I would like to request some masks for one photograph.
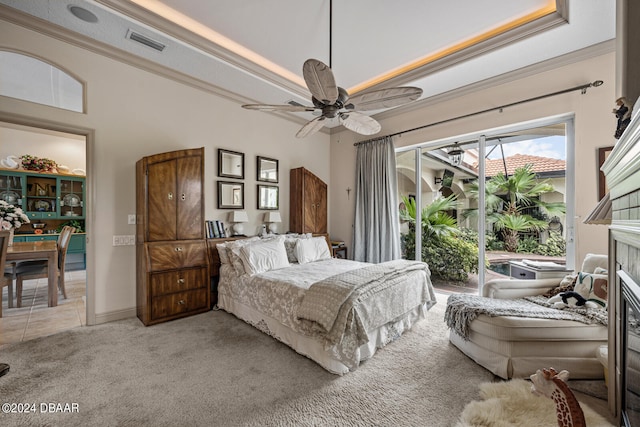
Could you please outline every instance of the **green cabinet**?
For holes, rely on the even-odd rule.
[[[69,221],[77,219],[84,229],[85,209],[85,178],[81,176],[62,174],[42,173],[30,171],[11,169],[0,169],[0,199],[21,208],[30,219],[32,223],[46,223],[43,234],[34,234],[30,224],[23,225],[18,231],[14,238],[15,242],[26,241],[57,240],[59,234],[54,231]],[[85,269],[86,263],[86,235],[82,233],[72,235],[70,245],[67,252],[66,265],[67,270]]]
[[[10,204],[17,206],[23,207],[24,197],[24,178],[25,180],[24,174],[14,172],[0,171],[0,198]]]
[[[63,219],[68,220],[85,218],[85,178],[83,177],[22,171],[0,170],[0,198],[11,204],[20,206],[30,219],[44,220],[51,219]]]

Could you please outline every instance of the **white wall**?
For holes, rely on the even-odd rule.
[[[245,206],[250,222],[245,225],[245,232],[258,231],[265,211],[256,210],[256,156],[260,155],[280,160],[280,210],[283,220],[279,230],[287,231],[289,222],[289,169],[304,166],[329,183],[329,136],[323,132],[301,140],[295,138],[299,125],[265,113],[243,110],[238,103],[110,59],[4,21],[0,21],[0,48],[25,52],[37,56],[68,70],[87,83],[87,114],[82,114],[0,97],[0,121],[18,121],[27,122],[45,120],[55,126],[87,129],[93,132],[88,141],[87,168],[90,217],[87,222],[89,243],[88,264],[88,279],[95,290],[95,311],[98,322],[131,315],[135,306],[135,251],[133,246],[112,247],[112,235],[134,235],[134,225],[127,225],[127,215],[135,212],[135,162],[143,156],[179,149],[205,147],[205,219],[220,219],[227,223],[228,211],[216,209],[217,149],[222,148],[243,152],[245,156]],[[17,146],[9,148],[9,152],[16,153],[22,149]]]
[[[70,171],[76,169],[86,170],[86,150],[84,137],[39,129],[34,129],[0,122],[0,160],[12,155],[19,156],[29,154],[41,158],[47,158],[55,161],[60,165],[68,166]]]
[[[476,112],[603,79],[605,85],[590,89],[583,95],[576,91],[523,104],[505,109],[501,112],[491,112],[404,134],[395,138],[395,147],[405,147],[449,137],[565,114],[575,114],[576,204],[576,254],[575,265],[581,265],[581,261],[588,252],[607,253],[607,227],[600,225],[584,225],[581,221],[597,203],[597,148],[614,145],[615,117],[611,112],[615,105],[614,53],[608,53],[570,65],[566,65],[495,86],[454,97],[444,98],[439,102],[402,115],[392,116],[381,120],[382,128],[381,136]],[[331,145],[331,233],[351,242],[354,210],[353,195],[348,201],[344,189],[348,187],[355,188],[355,174],[354,170],[356,150],[352,143],[367,139],[345,130],[331,136]]]

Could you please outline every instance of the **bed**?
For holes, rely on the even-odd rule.
[[[217,306],[289,346],[297,352],[313,360],[329,372],[341,375],[357,369],[360,364],[374,355],[376,351],[398,338],[414,324],[425,317],[427,311],[436,301],[427,265],[421,262],[399,260],[378,264],[370,264],[330,257],[326,238],[307,235],[281,235],[264,238],[250,238],[216,244],[220,261]]]

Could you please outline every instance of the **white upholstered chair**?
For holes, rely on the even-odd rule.
[[[469,339],[466,340],[451,328],[449,341],[477,363],[504,379],[515,378],[527,378],[537,370],[546,367],[553,367],[558,370],[566,369],[570,372],[572,379],[599,379],[604,377],[603,365],[597,356],[600,346],[607,344],[608,330],[606,326],[598,324],[586,324],[571,320],[561,320],[506,316],[490,316],[482,314],[471,322]],[[511,299],[543,294],[560,283],[562,278],[537,280],[499,279],[489,281],[483,288],[483,296],[491,298]],[[587,254],[580,271],[592,274],[597,267],[608,269],[607,255]]]

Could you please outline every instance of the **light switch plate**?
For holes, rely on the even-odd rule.
[[[128,224],[131,225],[135,225],[136,223],[136,215],[134,214],[128,214]]]
[[[136,242],[135,235],[114,235],[113,238],[113,246],[131,246],[135,245]]]

